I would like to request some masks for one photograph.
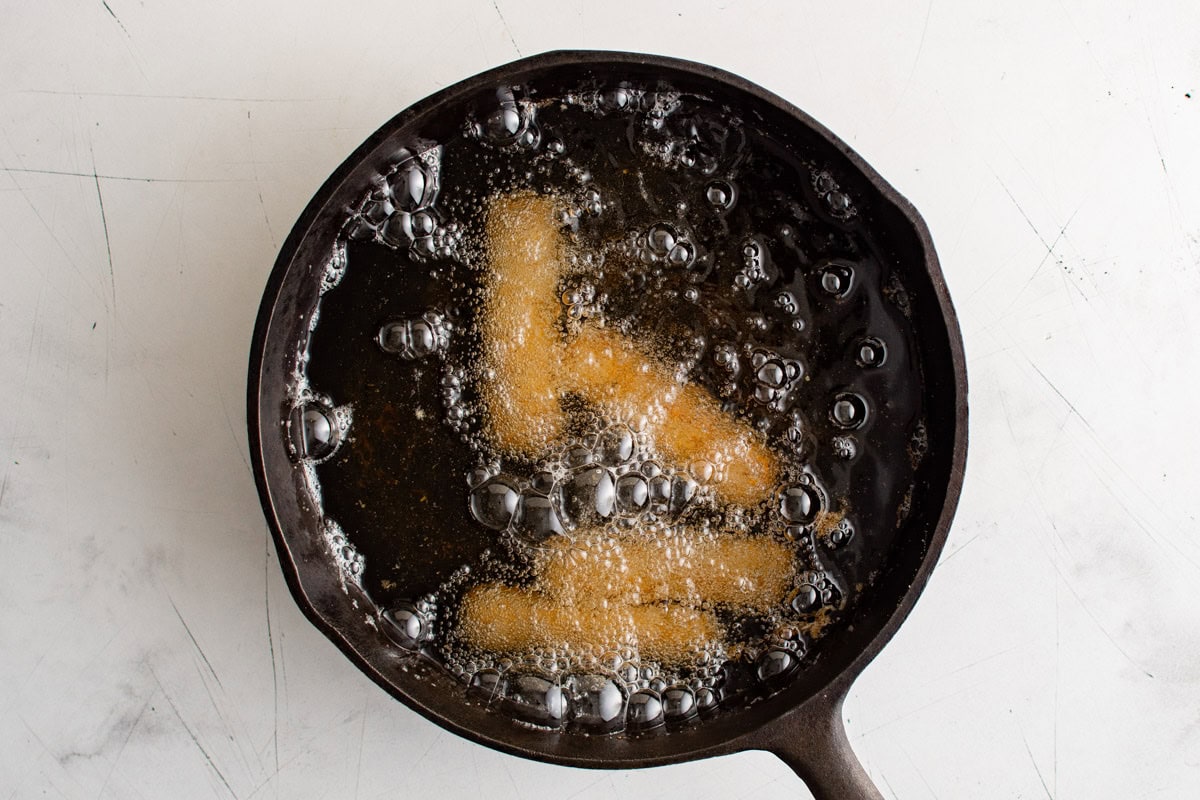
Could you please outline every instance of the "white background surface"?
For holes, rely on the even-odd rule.
[[[360,141],[400,109],[445,85],[521,55],[568,46],[640,50],[711,62],[755,81],[802,107],[851,144],[921,210],[932,231],[962,323],[971,381],[971,453],[961,508],[942,561],[911,619],[856,685],[846,707],[853,744],[886,796],[901,798],[1191,798],[1200,795],[1200,546],[1197,523],[1200,251],[1200,4],[1179,2],[866,3],[471,1],[357,3],[353,11],[310,0],[283,3],[3,0],[0,4],[0,671],[0,798],[641,797],[707,798],[805,796],[798,780],[770,755],[756,753],[646,772],[591,772],[541,765],[490,752],[439,730],[373,686],[301,617],[280,576],[249,471],[243,409],[247,352],[260,295],[279,245],[314,190]]]

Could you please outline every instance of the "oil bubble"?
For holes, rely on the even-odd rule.
[[[395,209],[389,200],[385,199],[381,199],[366,204],[361,212],[363,217],[373,226],[378,226],[388,218],[392,214]]]
[[[835,436],[831,441],[832,448],[835,456],[844,460],[852,460],[857,456],[858,450],[858,446],[854,437],[850,436]]]
[[[517,512],[521,502],[521,496],[513,485],[505,479],[498,477],[489,480],[471,491],[469,505],[471,513],[477,521],[492,529],[503,530],[509,526]]]
[[[758,660],[756,672],[759,679],[765,682],[774,682],[779,681],[787,676],[794,670],[798,663],[796,656],[788,650],[780,648],[773,648],[762,655]]]
[[[486,127],[488,135],[492,138],[498,140],[503,140],[515,138],[521,128],[521,116],[515,105],[503,107],[493,112],[488,118]]]
[[[303,456],[317,460],[323,459],[332,453],[338,443],[336,428],[331,424],[327,410],[314,405],[306,408],[300,413],[301,429],[301,436],[300,451]]]
[[[698,710],[695,695],[689,687],[678,685],[666,687],[661,693],[664,717],[669,721],[682,721],[695,716]]]
[[[436,312],[427,312],[418,318],[392,320],[382,325],[376,338],[378,345],[386,352],[398,355],[405,360],[414,360],[425,357],[442,349],[447,345],[448,332],[443,316]]]
[[[628,702],[628,721],[631,728],[638,730],[646,730],[662,725],[664,721],[662,701],[657,694],[648,690],[642,690],[631,695]]]
[[[698,489],[698,483],[686,474],[679,474],[672,479],[670,488],[669,511],[676,515],[681,514],[695,496]]]
[[[631,96],[629,91],[623,87],[617,87],[606,91],[600,95],[600,104],[602,108],[611,111],[620,110],[629,106],[631,101]]]
[[[854,271],[852,267],[846,264],[836,262],[827,265],[820,270],[818,274],[819,283],[824,293],[837,298],[844,298],[849,294],[853,285]]]
[[[552,536],[562,534],[563,528],[554,502],[551,498],[537,494],[525,494],[520,504],[521,515],[513,530],[521,540],[532,545],[540,544]]]
[[[715,710],[719,704],[720,699],[718,694],[714,689],[707,687],[701,687],[695,691],[695,704],[697,709],[701,714]]]
[[[395,201],[400,209],[407,212],[413,212],[428,205],[427,191],[430,187],[431,182],[425,172],[419,164],[414,162],[403,168],[398,170],[391,185]]]
[[[866,401],[862,396],[852,392],[842,392],[836,396],[830,410],[830,418],[834,425],[844,430],[860,429],[865,423],[868,416],[868,406]]]
[[[810,613],[818,608],[820,603],[820,596],[816,587],[808,583],[804,583],[799,586],[791,602],[791,606],[797,613],[804,614]]]
[[[470,694],[487,702],[500,699],[504,696],[507,682],[499,670],[486,668],[477,671],[471,676],[468,686],[468,690]]]
[[[635,472],[629,472],[619,477],[616,482],[616,497],[617,507],[620,512],[627,514],[636,514],[643,510],[647,505],[649,494],[648,482],[642,474]]]
[[[886,362],[887,350],[885,343],[877,337],[867,337],[860,340],[856,348],[856,363],[861,367],[880,367]]]
[[[606,464],[617,465],[629,459],[633,452],[634,438],[632,431],[626,425],[616,425],[605,430],[600,436],[599,445],[601,456]]]
[[[626,696],[624,689],[614,680],[606,675],[588,675],[571,676],[568,682],[573,696],[573,725],[591,733],[616,733],[624,727]]]
[[[655,513],[664,513],[668,511],[672,495],[672,481],[667,475],[658,475],[650,479],[648,486],[649,492],[649,509]]]
[[[599,467],[584,468],[577,473],[572,481],[564,487],[566,513],[570,520],[578,525],[586,524],[612,515],[616,499],[615,484],[612,474],[609,470]]]
[[[839,548],[845,545],[853,538],[855,531],[853,526],[848,520],[843,518],[838,524],[828,535],[828,541],[831,546],[835,548]]]
[[[692,263],[694,256],[694,251],[691,245],[685,242],[678,242],[667,252],[667,263],[674,267],[686,267]]]
[[[659,224],[650,228],[647,237],[647,244],[652,252],[659,256],[667,255],[675,245],[677,240],[676,232],[670,226],[663,224]]]
[[[705,188],[705,198],[712,207],[721,211],[727,211],[733,208],[736,198],[735,190],[732,184],[726,181],[711,181]]]
[[[513,717],[541,726],[553,728],[559,728],[568,712],[569,701],[561,686],[551,677],[535,673],[522,673],[509,678],[505,700],[505,708]]]
[[[807,524],[815,520],[823,505],[820,491],[813,484],[805,485],[801,484],[784,489],[780,496],[780,512],[785,520],[792,523]]]
[[[432,636],[430,621],[412,604],[405,602],[383,612],[380,616],[384,622],[382,629],[389,639],[405,650],[415,651]]]

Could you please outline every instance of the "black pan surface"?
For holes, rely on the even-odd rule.
[[[388,692],[443,727],[502,751],[562,764],[613,769],[657,765],[760,747],[780,754],[822,797],[875,796],[845,741],[839,707],[851,683],[909,613],[942,549],[959,493],[966,450],[966,383],[960,334],[928,232],[914,209],[843,143],[804,113],[753,84],[711,67],[651,55],[562,51],[528,58],[466,80],[408,108],[370,137],[317,192],[285,243],[264,293],[250,360],[248,420],[256,480],[290,588],[303,611],[353,661]],[[807,642],[800,665],[783,680],[761,680],[751,665],[731,664],[718,679],[722,702],[712,711],[681,725],[601,736],[532,728],[473,696],[436,658],[398,646],[387,612],[437,590],[495,548],[496,534],[472,520],[458,476],[474,455],[437,401],[445,375],[438,359],[471,347],[472,308],[445,300],[478,285],[469,254],[439,255],[452,219],[469,233],[479,210],[456,200],[455,189],[494,180],[511,187],[569,178],[573,169],[587,171],[579,196],[599,186],[614,230],[581,219],[581,235],[609,236],[648,220],[667,220],[693,242],[688,269],[650,285],[610,287],[611,304],[677,338],[709,319],[682,295],[686,288],[727,286],[746,265],[745,238],[734,234],[743,225],[770,259],[738,305],[722,308],[734,338],[746,311],[762,315],[744,350],[796,356],[808,374],[780,404],[803,410],[797,455],[820,480],[824,502],[851,512],[837,542],[825,536],[811,548],[831,586],[822,599],[834,620],[825,634]],[[422,319],[434,307],[462,333],[431,361],[398,358],[378,345],[381,324]],[[405,204],[436,209],[437,242],[394,224]],[[432,153],[438,158],[407,198],[380,188]],[[772,442],[786,441],[780,409],[750,404],[741,411],[765,424]],[[738,196],[731,212],[703,207],[712,186]],[[676,98],[661,129],[647,123],[654,97]],[[519,117],[510,130],[500,110],[536,108],[536,126]],[[846,397],[867,404],[866,423],[844,418]],[[693,378],[718,393],[720,373],[711,363]],[[777,300],[789,291],[800,326],[789,327]],[[547,168],[532,179],[504,172],[514,164]],[[635,142],[638,134],[672,147],[666,155]],[[885,340],[887,359],[871,356],[862,345]],[[541,101],[571,95],[587,110]],[[456,145],[481,135],[491,147]],[[565,156],[550,156],[558,141],[570,143]]]

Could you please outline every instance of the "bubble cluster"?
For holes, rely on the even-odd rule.
[[[332,520],[325,519],[323,532],[325,541],[338,566],[339,574],[343,580],[359,581],[365,567],[365,558],[347,539],[344,532],[338,524]]]
[[[446,349],[449,338],[450,325],[441,313],[429,311],[416,318],[392,320],[382,326],[377,337],[378,344],[385,352],[395,354],[406,360],[415,360]]]
[[[786,406],[790,394],[805,371],[799,361],[783,357],[764,349],[755,349],[751,351],[750,362],[754,372],[753,398],[757,403],[781,410]]]
[[[496,104],[483,121],[468,124],[468,134],[479,140],[492,146],[515,151],[536,149],[542,142],[542,132],[536,120],[536,105],[527,98],[518,96],[512,87],[498,87],[495,94]]]
[[[626,251],[643,264],[650,265],[663,265],[670,268],[680,269],[692,266],[697,256],[697,248],[690,235],[673,225],[663,222],[652,224],[645,232],[635,235],[631,245]]]
[[[847,221],[857,216],[857,210],[850,196],[845,191],[841,189],[838,183],[828,171],[819,171],[813,177],[813,186],[820,199],[825,210],[832,216],[841,221]]]
[[[380,176],[346,223],[344,230],[347,238],[354,241],[375,241],[395,250],[405,250],[414,261],[441,260],[461,260],[459,249],[464,232],[458,221],[444,220],[435,206],[441,187],[442,145],[428,147],[415,154],[406,150],[402,152],[387,174]]]
[[[344,276],[347,264],[345,242],[338,240],[333,246],[324,270],[321,277],[320,294],[323,295],[338,285]]]
[[[747,289],[766,280],[768,276],[767,269],[769,254],[764,243],[753,238],[746,241],[741,248],[741,253],[743,260],[743,268],[735,274],[733,280],[735,287],[742,289]]]

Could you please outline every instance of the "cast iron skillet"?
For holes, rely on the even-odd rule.
[[[631,768],[669,764],[757,748],[773,752],[795,770],[819,799],[881,796],[851,751],[841,719],[841,706],[852,682],[891,637],[912,608],[938,558],[949,529],[961,487],[967,443],[966,375],[959,328],[927,229],[915,210],[842,141],[800,110],[750,82],[709,66],[656,56],[613,52],[563,51],[526,58],[463,81],[411,106],[374,133],[321,187],[286,240],[267,285],[254,332],[248,378],[248,426],[256,482],[289,587],[302,611],[361,669],[385,690],[435,723],[472,740],[509,753],[558,764],[595,768]],[[306,344],[331,246],[363,191],[414,138],[461,123],[460,108],[467,97],[532,80],[568,81],[589,77],[663,81],[735,100],[740,111],[782,119],[843,174],[856,176],[854,188],[872,211],[868,222],[888,244],[894,262],[903,266],[923,378],[922,396],[928,428],[928,448],[916,471],[910,511],[872,588],[853,609],[853,617],[802,676],[768,699],[660,736],[580,736],[519,727],[505,716],[463,701],[463,687],[431,661],[392,647],[373,619],[374,602],[355,581],[347,582],[329,546],[323,520],[289,442],[288,420],[294,409],[288,389]]]

